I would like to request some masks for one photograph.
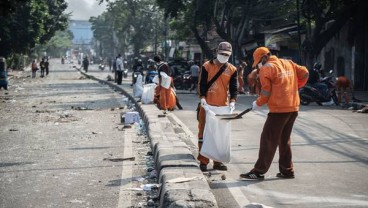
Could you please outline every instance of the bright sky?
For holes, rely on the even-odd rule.
[[[68,2],[68,7],[65,12],[68,13],[72,12],[72,16],[71,19],[76,20],[88,20],[92,16],[96,16],[96,17],[102,13],[106,8],[106,3],[104,2],[103,4],[99,5],[99,1],[95,0],[66,0],[67,4]]]

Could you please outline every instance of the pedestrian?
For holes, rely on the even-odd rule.
[[[194,62],[194,64],[190,67],[192,86],[190,89],[190,93],[192,90],[196,90],[197,88],[199,73],[199,69],[198,62]]]
[[[238,90],[239,94],[245,94],[244,87],[244,73],[246,69],[247,65],[247,64],[244,57],[242,57],[238,59],[239,63],[237,67],[238,75]]]
[[[258,67],[259,71],[259,76],[261,84],[261,91],[259,97],[253,103],[252,111],[259,109],[262,105],[267,104],[269,108],[269,112],[261,134],[258,160],[251,171],[240,175],[241,178],[252,179],[264,179],[264,175],[268,170],[273,160],[277,147],[279,148],[279,172],[276,176],[282,178],[294,178],[294,172],[292,160],[291,143],[290,137],[294,123],[298,115],[300,99],[299,98],[298,89],[304,86],[307,82],[309,75],[307,68],[303,66],[298,65],[291,60],[281,59],[271,54],[268,48],[264,47],[259,47],[254,51],[253,56],[254,60],[252,68]]]
[[[43,78],[44,76],[46,67],[45,62],[45,58],[42,58],[41,62],[39,63],[41,71],[41,73],[40,77]]]
[[[7,70],[6,61],[4,57],[0,57],[0,89],[3,88],[5,89],[3,90],[8,90],[8,75]]]
[[[32,77],[32,78],[36,78],[36,73],[38,69],[38,68],[36,60],[33,60],[31,65]]]
[[[238,86],[237,82],[238,80],[236,67],[227,62],[232,53],[232,47],[230,43],[226,42],[222,42],[218,45],[217,52],[217,57],[204,63],[201,70],[199,78],[200,79],[199,84],[200,103],[198,115],[198,141],[199,153],[202,147],[204,129],[206,121],[205,117],[207,105],[216,106],[229,106],[233,111],[235,108],[235,103],[238,92],[237,93]],[[200,167],[201,171],[207,171],[207,166],[209,162],[209,159],[200,154],[199,154],[197,159],[200,161]],[[227,166],[222,163],[214,160],[213,169],[220,170],[227,170]],[[212,79],[219,73],[216,80]],[[230,104],[229,99],[228,94],[230,94]]]
[[[172,87],[174,86],[173,83],[172,79],[170,76],[170,69],[168,64],[162,61],[161,57],[157,54],[154,58],[155,63],[156,61],[157,66],[159,81],[158,88],[159,99],[159,103],[160,109],[164,111],[165,114],[167,110],[172,110],[175,108],[176,104],[176,99],[177,99],[173,91]],[[163,78],[164,78],[161,73],[164,73],[168,76],[164,76],[168,79],[171,79],[171,83],[169,87],[167,88],[166,88],[162,86]]]
[[[45,61],[45,65],[46,77],[49,73],[49,62],[47,58]]]
[[[354,97],[352,84],[350,80],[344,76],[339,76],[335,84],[336,89],[338,96],[338,101],[339,105],[343,105],[341,103],[342,98],[342,94],[344,94],[345,101],[345,105],[341,107],[348,107],[350,102],[350,94],[352,94],[353,99]]]
[[[86,72],[88,72],[89,62],[88,58],[86,57],[85,56],[82,62],[83,68],[85,71]]]
[[[122,73],[124,69],[123,60],[121,54],[118,54],[118,56],[116,60],[116,64],[117,70],[116,68],[117,80],[117,84],[120,85],[121,85],[122,81]]]

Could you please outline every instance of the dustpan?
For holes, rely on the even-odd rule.
[[[221,119],[226,120],[228,120],[238,119],[242,118],[242,116],[252,110],[252,108],[249,108],[245,110],[238,114],[239,113],[231,114],[217,114],[215,115]]]

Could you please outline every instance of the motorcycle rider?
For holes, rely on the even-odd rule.
[[[158,74],[156,70],[156,66],[154,61],[152,59],[148,59],[147,64],[147,72],[146,76],[145,83],[152,83],[152,78],[153,80],[154,76]]]
[[[143,71],[143,67],[142,60],[140,59],[137,58],[139,57],[136,57],[134,58],[135,62],[132,69],[133,69],[132,80],[132,85],[134,84],[136,80],[134,78],[134,73],[137,72],[141,72],[139,73],[143,76],[142,77],[144,76]]]
[[[319,63],[317,61],[314,65],[313,69],[309,71],[309,76],[308,85],[309,83],[312,87],[316,89],[321,93],[323,97],[327,97],[328,95],[328,86],[325,84],[320,82],[322,73],[321,67],[323,66]]]

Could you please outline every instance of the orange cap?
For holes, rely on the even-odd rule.
[[[269,49],[265,47],[260,47],[258,48],[254,51],[253,56],[254,61],[252,67],[252,68],[256,68],[254,67],[260,62],[261,58],[269,53],[270,53]]]

